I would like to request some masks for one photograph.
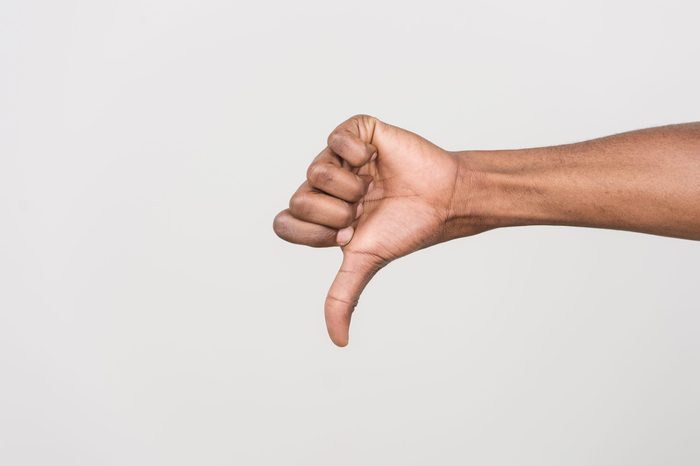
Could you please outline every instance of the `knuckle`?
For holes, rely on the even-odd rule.
[[[378,118],[371,115],[365,114],[357,114],[352,117],[348,120],[355,123],[359,127],[363,126],[368,127],[373,127],[379,122]]]
[[[360,120],[360,121],[368,119],[373,119],[373,117],[367,114],[365,114],[359,113],[361,114],[356,114],[351,117],[350,120]]]
[[[324,186],[333,181],[329,166],[325,164],[312,164],[309,168],[307,172],[307,178],[312,185],[317,186]]]
[[[304,193],[298,193],[293,196],[290,200],[289,206],[291,211],[295,214],[299,215],[300,214],[304,214],[308,212],[308,195]]]
[[[339,131],[335,130],[328,137],[327,141],[328,147],[330,147],[333,151],[337,152],[343,145],[343,135]]]
[[[283,239],[286,237],[289,229],[288,224],[286,219],[285,210],[276,215],[273,221],[273,230],[277,236]]]

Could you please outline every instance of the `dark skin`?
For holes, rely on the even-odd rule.
[[[357,115],[339,125],[328,138],[328,145],[313,161],[307,171],[307,178],[290,200],[290,207],[275,216],[273,227],[277,235],[290,242],[317,247],[340,246],[343,252],[342,264],[326,298],[325,315],[329,335],[337,346],[347,346],[350,319],[362,291],[377,271],[395,259],[444,241],[476,234],[499,227],[529,225],[569,225],[625,230],[696,240],[700,240],[700,122],[640,130],[575,144],[519,150],[449,152],[413,133],[366,115]]]

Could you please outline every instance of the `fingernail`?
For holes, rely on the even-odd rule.
[[[374,152],[370,159],[370,161],[374,161],[377,158],[378,152]]]
[[[362,214],[364,209],[363,204],[364,203],[360,202],[356,210],[356,214],[355,219],[359,218]]]
[[[374,181],[372,181],[368,184],[367,188],[367,192],[369,192],[374,186]]]
[[[337,243],[342,246],[347,244],[351,239],[353,235],[354,231],[353,227],[347,227],[338,231],[336,239]]]

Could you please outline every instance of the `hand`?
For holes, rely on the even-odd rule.
[[[626,230],[700,240],[700,149],[700,123],[668,126],[626,133],[576,144],[516,150],[447,152],[415,134],[384,123],[372,117],[360,115],[352,118],[337,127],[328,138],[328,146],[313,162],[307,171],[307,179],[291,199],[290,208],[277,215],[274,222],[274,232],[287,241],[319,247],[341,245],[343,253],[343,262],[326,298],[325,313],[328,330],[332,340],[339,346],[347,345],[350,317],[361,292],[375,273],[392,260],[439,242],[500,227],[530,225],[567,225]]]
[[[337,346],[347,345],[350,317],[362,291],[374,274],[392,260],[455,236],[448,226],[456,185],[460,176],[460,163],[457,156],[438,147],[414,133],[389,125],[369,116],[360,115],[351,118],[336,128],[328,137],[328,147],[319,154],[308,168],[307,179],[290,199],[290,207],[276,216],[273,227],[277,235],[290,242],[318,247],[342,246],[343,262],[326,298],[325,315],[329,335]]]

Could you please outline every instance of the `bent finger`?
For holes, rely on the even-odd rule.
[[[328,145],[331,150],[354,167],[359,167],[367,163],[374,157],[377,152],[377,148],[371,143],[375,128],[379,121],[374,118],[363,115],[358,115],[347,120],[337,127],[328,137]]]
[[[342,200],[317,191],[309,190],[305,183],[290,199],[290,212],[296,218],[304,221],[318,224],[337,229],[344,228],[352,224],[355,219],[357,212],[357,205],[348,203]]]
[[[290,213],[289,209],[285,209],[276,216],[273,222],[273,229],[280,238],[292,243],[305,245],[313,247],[329,247],[338,245],[336,241],[337,230],[325,226],[304,221],[296,218]]]
[[[345,168],[329,163],[313,163],[307,171],[307,178],[310,185],[314,188],[335,197],[351,203],[359,201],[366,192],[368,184],[368,180],[364,179]]]

